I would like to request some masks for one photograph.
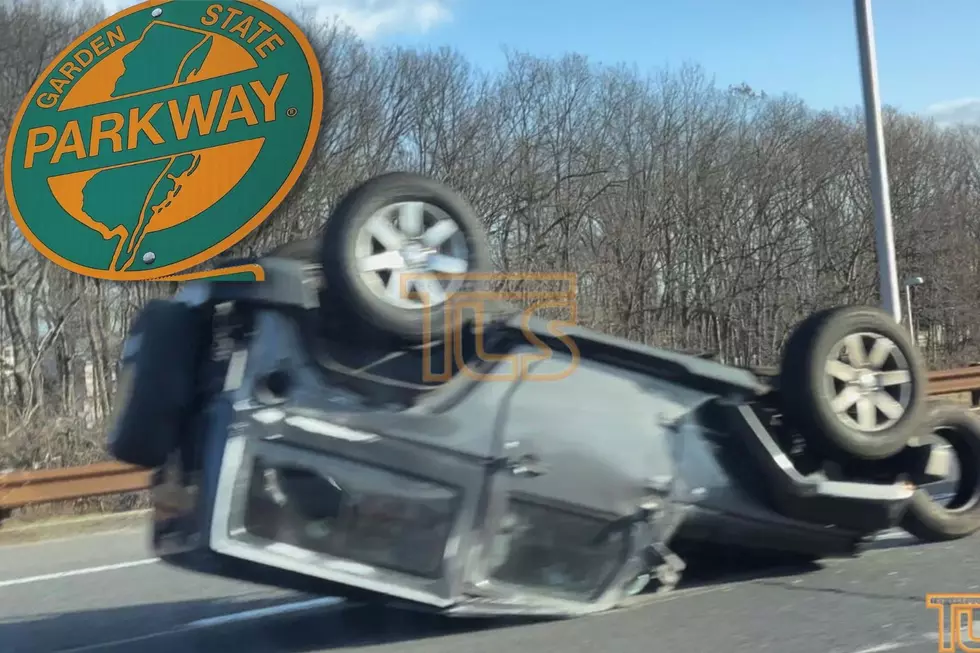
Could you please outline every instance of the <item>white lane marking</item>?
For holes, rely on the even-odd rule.
[[[77,647],[64,649],[58,649],[58,653],[82,653],[88,651],[97,651],[109,648],[141,642],[181,632],[179,628],[168,631],[163,631],[124,639],[85,645]]]
[[[229,624],[323,608],[340,609],[349,605],[345,600],[335,597],[324,597],[315,599],[296,602],[196,620],[167,630],[129,638],[92,644],[66,649],[60,649],[58,653],[83,653],[87,651],[97,651],[195,631],[218,627]]]
[[[344,599],[337,597],[323,597],[315,599],[255,609],[224,615],[196,620],[188,623],[181,629],[192,630],[215,627],[237,622],[253,620],[328,607],[343,607],[345,603]]]
[[[70,536],[15,543],[7,544],[0,540],[0,554],[13,549],[51,545],[82,541],[92,538],[111,536],[130,535],[145,535],[145,529],[142,524],[121,526],[110,530],[101,530],[96,532]],[[3,532],[15,533],[20,532],[27,532],[27,530],[22,531],[12,530]],[[40,530],[43,526],[31,527],[31,530]]]
[[[94,567],[70,570],[8,580],[0,581],[0,588],[28,584],[77,576],[87,575],[136,567],[155,563],[159,561],[159,557]]]
[[[889,642],[871,646],[854,651],[853,653],[882,653],[908,647],[914,644],[912,643]]]
[[[918,646],[923,642],[938,642],[939,638],[937,632],[930,632],[919,635],[919,639],[914,641],[896,642],[887,642],[859,649],[850,653],[880,653]],[[966,638],[970,637],[967,626],[961,629],[961,637]],[[950,645],[948,636],[944,643],[948,648]],[[973,631],[977,631],[976,626]]]
[[[880,533],[873,539],[877,540],[911,539],[910,535],[904,531],[899,529],[894,529]]]
[[[0,535],[0,550],[5,550],[17,548],[40,546],[109,535],[115,535],[121,532],[145,530],[145,522],[135,520],[151,513],[151,508],[117,513],[99,514],[70,519],[61,520],[41,521],[14,527],[5,527]],[[108,528],[57,537],[48,537],[33,541],[8,543],[4,541],[8,537],[64,527],[74,527],[105,522]],[[119,521],[118,525],[112,524]]]
[[[30,532],[49,528],[66,527],[101,522],[123,521],[134,518],[144,516],[150,513],[153,509],[140,509],[114,513],[96,514],[65,519],[42,520],[17,526],[4,528],[3,534]],[[104,530],[90,533],[82,533],[62,539],[71,539],[75,537],[82,537],[104,533]],[[49,540],[36,542],[41,543]]]
[[[686,588],[674,589],[661,593],[641,593],[625,599],[617,606],[607,611],[592,613],[591,616],[598,617],[617,613],[623,611],[645,608],[651,605],[694,597],[715,592],[727,592],[742,585],[753,583],[756,579],[752,577],[745,577],[716,584],[710,584]]]

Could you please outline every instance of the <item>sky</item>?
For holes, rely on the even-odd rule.
[[[817,109],[858,106],[862,102],[853,0],[268,0],[288,12],[302,2],[316,7],[322,16],[335,16],[376,45],[449,46],[459,50],[478,66],[491,70],[503,64],[505,48],[546,57],[575,51],[601,63],[627,63],[649,71],[688,62],[698,63],[723,86],[742,83],[771,95],[794,94]],[[905,111],[928,114],[941,122],[980,122],[980,37],[980,0],[876,0],[873,7],[882,102]],[[133,4],[133,0],[104,0],[110,8]]]

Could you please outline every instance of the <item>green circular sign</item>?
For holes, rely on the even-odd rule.
[[[25,237],[47,258],[70,271],[102,279],[139,280],[171,276],[211,258],[238,242],[269,216],[296,183],[312,152],[322,117],[323,89],[317,57],[305,36],[283,13],[260,0],[238,0],[210,3],[199,0],[151,0],[114,15],[72,43],[40,76],[16,115],[7,144],[4,184],[12,214]]]

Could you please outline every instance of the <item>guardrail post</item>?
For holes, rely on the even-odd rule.
[[[971,391],[970,395],[971,399],[971,407],[976,408],[980,407],[980,388]],[[980,367],[980,362],[974,362],[976,363],[971,363],[969,367]]]

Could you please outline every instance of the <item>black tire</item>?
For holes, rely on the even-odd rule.
[[[801,322],[794,330],[786,344],[780,370],[779,385],[785,417],[815,449],[828,457],[844,462],[855,459],[878,460],[893,456],[906,447],[911,438],[920,433],[925,419],[927,407],[926,391],[927,373],[924,361],[904,330],[886,312],[870,307],[838,307],[818,312]],[[894,424],[880,430],[862,430],[838,416],[831,406],[832,397],[826,385],[825,366],[836,344],[846,337],[857,333],[869,333],[889,339],[907,363],[911,379],[908,403],[904,412]]]
[[[953,499],[948,505],[939,504],[925,489],[917,489],[900,524],[902,528],[920,540],[928,542],[947,541],[966,537],[980,530],[980,419],[963,408],[939,405],[931,409],[924,432],[937,433],[950,444],[956,455],[960,470],[960,480]]]
[[[110,454],[121,462],[149,468],[161,467],[177,446],[193,406],[198,366],[207,333],[205,323],[199,313],[184,304],[162,300],[150,300],[135,320],[125,344],[116,391],[114,421],[108,430],[107,447]]]
[[[393,305],[374,294],[359,275],[355,251],[356,237],[367,221],[383,208],[401,202],[422,202],[439,209],[451,218],[464,236],[468,252],[468,273],[486,273],[492,270],[487,239],[480,219],[466,201],[455,192],[437,181],[414,174],[398,172],[378,176],[351,190],[340,202],[329,218],[321,239],[320,256],[326,285],[330,290],[333,307],[337,307],[358,325],[376,333],[413,344],[442,339],[446,329],[445,311],[446,303],[422,309],[405,308]]]

